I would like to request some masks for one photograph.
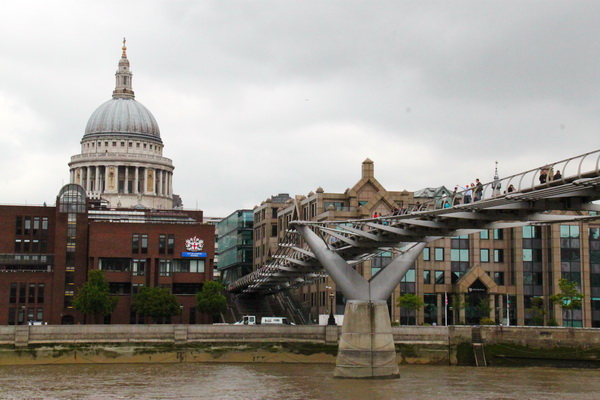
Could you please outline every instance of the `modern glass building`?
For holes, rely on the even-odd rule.
[[[252,272],[253,248],[253,210],[237,210],[219,222],[217,226],[219,234],[218,240],[219,258],[218,268],[223,283],[228,284]]]

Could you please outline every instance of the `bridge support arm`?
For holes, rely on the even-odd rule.
[[[370,280],[371,300],[387,301],[387,300],[393,291],[398,285],[408,270],[413,264],[417,258],[422,252],[427,243],[417,243],[407,251],[395,257],[388,265]]]
[[[319,262],[335,282],[337,286],[348,300],[361,300],[366,301],[370,299],[368,282],[340,256],[334,252],[330,250],[322,239],[308,227],[303,225],[296,225],[296,229],[310,248]]]

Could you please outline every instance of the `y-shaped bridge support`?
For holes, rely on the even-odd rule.
[[[330,249],[324,241],[308,227],[303,225],[296,225],[296,228],[319,262],[332,278],[347,300],[334,377],[344,378],[398,378],[399,373],[394,342],[387,304],[387,300],[394,289],[422,251],[427,243],[416,243],[407,251],[394,258],[390,264],[371,279],[367,281],[339,255]]]

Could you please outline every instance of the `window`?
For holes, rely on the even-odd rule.
[[[496,284],[501,286],[504,285],[504,272],[494,272],[494,281]]]
[[[134,276],[143,276],[145,275],[146,263],[146,259],[133,259],[132,262],[132,271]]]
[[[469,260],[469,250],[467,249],[451,249],[451,261],[457,261],[468,262]]]
[[[99,269],[105,271],[109,271],[126,272],[130,271],[131,267],[131,259],[127,258],[99,258]]]
[[[143,254],[147,254],[148,250],[148,235],[146,234],[142,234],[141,237],[141,253]]]
[[[563,238],[579,238],[579,226],[573,225],[561,225],[560,228],[560,237]]]
[[[34,283],[30,283],[29,285],[28,296],[28,303],[35,303],[36,296],[35,295],[35,289],[36,285]]]
[[[168,237],[168,243],[167,241],[168,246],[167,248],[168,250],[168,254],[174,254],[174,245],[175,243],[174,236],[173,234],[169,234]]]
[[[436,270],[435,273],[435,283],[438,284],[443,284],[445,283],[445,279],[444,272],[443,270]]]
[[[33,222],[33,235],[37,235],[39,231],[40,225],[40,217],[34,217]]]
[[[178,259],[173,261],[174,267],[173,272],[193,273],[204,273],[205,267],[205,260],[195,259]]]
[[[494,240],[504,240],[503,229],[494,229]]]
[[[162,258],[159,262],[159,275],[162,276],[171,276],[172,274],[172,260],[162,260]]]
[[[159,254],[165,254],[166,248],[166,235],[162,234],[160,234],[159,237]]]
[[[537,239],[541,238],[541,226],[533,226],[529,225],[531,226],[524,226],[522,227],[523,233],[523,238],[526,239],[531,239],[535,238]]]
[[[173,286],[172,291],[173,289],[173,294],[178,295],[183,295],[187,294],[190,295],[194,295],[199,292],[200,292],[202,285],[199,283],[174,283]]]
[[[41,230],[42,235],[47,235],[48,231],[48,217],[42,217],[42,221]]]
[[[14,304],[16,303],[17,297],[17,283],[11,283],[10,286],[9,299],[9,303]]]
[[[480,231],[480,239],[483,240],[488,240],[489,238],[489,231],[487,230],[482,230],[484,231]]]
[[[435,261],[443,261],[444,259],[444,248],[440,248],[436,247],[435,250],[434,257]]]
[[[19,301],[17,301],[21,304],[24,304],[26,301],[26,284],[24,283],[20,283],[19,286]]]
[[[423,279],[424,277],[423,282],[425,284],[430,284],[431,282],[431,271],[429,270],[424,270],[423,272],[424,274]]]
[[[430,261],[430,249],[429,247],[425,247],[423,251],[423,260],[426,261]]]
[[[115,294],[131,294],[131,283],[129,282],[109,282],[109,287],[110,293]]]
[[[139,234],[133,234],[132,237],[132,253],[139,253]]]
[[[44,293],[45,285],[44,283],[40,283],[39,285],[38,283],[37,298],[37,303],[40,304],[44,303]]]
[[[31,233],[31,217],[25,217],[24,230],[23,234],[28,235]]]
[[[489,249],[480,249],[480,262],[485,262],[485,263],[489,262]]]
[[[504,250],[502,249],[494,249],[494,262],[497,263],[503,263],[504,261]]]
[[[17,216],[16,219],[16,232],[15,230],[16,235],[21,235],[22,233],[23,216]]]

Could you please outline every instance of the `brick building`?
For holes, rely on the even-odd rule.
[[[141,286],[169,288],[177,297],[182,309],[181,315],[173,318],[174,323],[195,323],[208,322],[210,318],[197,312],[195,296],[205,280],[212,280],[214,264],[214,226],[202,223],[202,211],[173,211],[138,209],[106,209],[86,198],[85,189],[75,184],[69,184],[61,189],[55,206],[0,206],[0,324],[22,324],[32,320],[39,323],[60,324],[84,323],[84,316],[72,308],[72,300],[77,288],[85,282],[90,268],[103,270],[110,284],[110,291],[120,296],[116,310],[105,322],[123,324],[149,322],[131,312],[131,300]]]

